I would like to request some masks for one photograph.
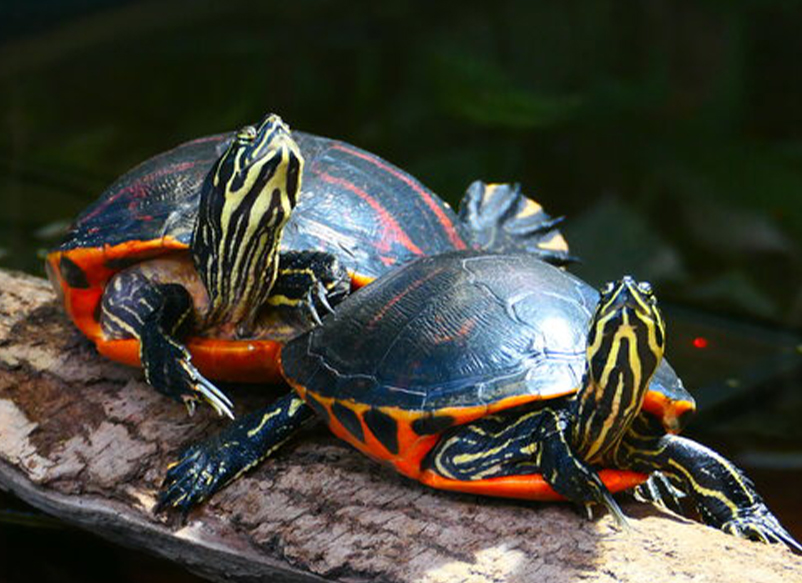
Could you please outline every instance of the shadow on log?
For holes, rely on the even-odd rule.
[[[0,272],[0,487],[54,515],[120,543],[143,549],[182,563],[191,570],[215,580],[444,582],[569,581],[642,581],[651,578],[674,581],[802,581],[802,559],[783,549],[744,541],[632,501],[622,505],[635,528],[622,532],[608,515],[589,522],[566,505],[497,500],[433,491],[375,464],[319,429],[310,431],[191,515],[185,526],[151,511],[166,466],[183,446],[218,429],[222,423],[205,409],[188,419],[184,407],[162,397],[142,382],[140,372],[103,360],[67,321],[46,282],[29,276]],[[283,389],[229,388],[240,413],[274,398]]]

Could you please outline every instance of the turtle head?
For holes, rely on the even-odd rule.
[[[651,286],[648,282],[638,282],[629,275],[615,282],[609,282],[602,288],[595,314],[590,325],[587,350],[590,374],[597,380],[610,371],[620,359],[618,351],[627,350],[634,358],[630,363],[634,367],[648,370],[650,378],[663,356],[665,344],[665,329],[664,322]]]
[[[256,126],[247,126],[238,131],[227,149],[212,167],[203,185],[198,216],[193,233],[192,251],[196,266],[206,287],[210,301],[207,319],[210,323],[226,322],[250,326],[267,297],[276,277],[282,231],[297,201],[301,186],[303,157],[286,124],[276,115],[268,115]]]
[[[299,171],[303,161],[299,148],[292,138],[289,127],[275,113],[264,117],[258,126],[248,125],[239,130],[226,151],[215,164],[213,178],[214,187],[221,189],[221,193],[228,198],[242,196],[243,191],[261,190],[263,186],[255,182],[260,178],[268,181],[274,178],[282,178],[287,181],[286,187],[292,197],[296,195],[300,175]],[[294,170],[295,176],[289,175]]]
[[[665,329],[662,317],[650,285],[646,282],[639,282],[626,275],[619,281],[608,283],[601,291],[599,301],[588,332],[586,378],[578,396],[578,419],[575,437],[579,453],[589,461],[596,461],[615,448],[640,412],[651,378],[662,360],[665,343]]]
[[[283,226],[295,205],[300,188],[303,159],[299,147],[292,138],[290,130],[279,116],[272,114],[265,117],[258,126],[246,126],[239,130],[226,151],[215,164],[207,179],[203,194],[214,200],[221,212],[220,223],[224,235],[248,241],[251,235],[258,234],[264,230]]]

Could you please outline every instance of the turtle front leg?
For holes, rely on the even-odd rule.
[[[140,358],[147,382],[162,394],[185,404],[191,414],[198,402],[207,402],[221,415],[225,415],[233,419],[232,403],[224,393],[202,375],[191,363],[191,354],[179,340],[192,327],[194,310],[191,296],[185,288],[177,284],[163,284],[154,282],[138,271],[122,271],[110,281],[102,300],[100,321],[105,336],[110,339],[132,337],[140,341]]]
[[[334,255],[320,251],[304,250],[302,251],[285,251],[280,254],[278,274],[267,301],[270,305],[296,307],[304,311],[317,324],[321,324],[320,311],[331,313],[334,306],[344,299],[350,291],[350,276]]]
[[[304,423],[313,417],[313,412],[295,393],[289,393],[261,410],[253,412],[238,419],[218,434],[197,445],[193,445],[183,451],[178,462],[170,465],[154,512],[169,508],[177,508],[185,515],[191,508],[209,497],[242,474],[276,451],[302,427]]]
[[[658,471],[668,478],[671,484],[691,498],[704,522],[708,525],[739,537],[770,543],[781,543],[798,552],[802,552],[802,547],[780,523],[757,492],[751,480],[731,462],[713,450],[690,439],[668,434],[652,438],[644,437],[658,431],[657,422],[642,419],[622,444],[616,455],[616,465],[644,473]]]
[[[621,526],[627,526],[627,520],[621,509],[599,477],[596,471],[576,454],[570,444],[571,426],[574,418],[569,412],[546,409],[542,413],[542,421],[535,437],[540,446],[538,460],[544,478],[555,491],[576,503],[586,505],[590,503],[602,504],[607,508]]]
[[[688,496],[685,493],[672,484],[668,477],[660,472],[653,472],[646,481],[634,488],[633,493],[636,499],[642,502],[652,503],[657,506],[671,511],[681,515],[683,512],[682,500]]]

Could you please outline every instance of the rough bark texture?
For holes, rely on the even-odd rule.
[[[221,423],[205,410],[188,419],[183,407],[159,396],[142,382],[140,372],[105,361],[68,323],[46,282],[27,276],[0,272],[0,486],[50,513],[123,543],[167,556],[210,578],[221,580],[317,581],[323,578],[342,581],[438,582],[575,581],[802,581],[802,559],[783,549],[747,542],[633,502],[623,504],[635,528],[622,532],[608,516],[589,522],[566,505],[493,500],[432,491],[373,463],[320,430],[313,430],[191,515],[186,525],[152,514],[151,507],[166,466],[186,443],[212,432]],[[241,411],[276,396],[263,389],[232,392]]]

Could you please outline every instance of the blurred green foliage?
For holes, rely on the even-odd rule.
[[[802,52],[802,5],[789,0],[614,3],[607,1],[564,2],[500,1],[492,3],[304,0],[293,3],[82,0],[20,4],[5,15],[6,31],[0,50],[0,160],[0,264],[40,272],[38,253],[54,242],[54,227],[78,213],[115,177],[145,158],[192,137],[236,128],[270,110],[281,113],[294,127],[351,141],[403,166],[455,204],[472,179],[518,181],[554,213],[569,215],[567,231],[584,263],[578,271],[594,283],[630,270],[661,285],[662,297],[793,326],[802,326],[802,82],[796,59]]]

